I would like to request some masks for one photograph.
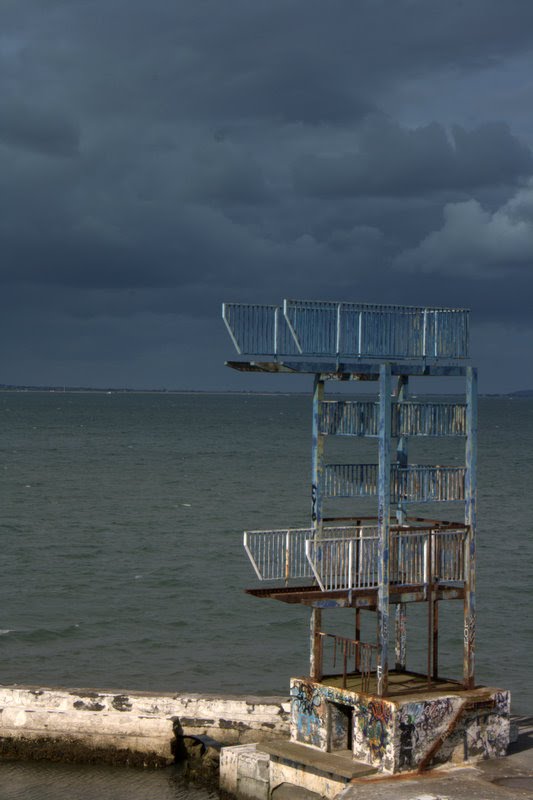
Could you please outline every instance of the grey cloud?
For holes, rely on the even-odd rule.
[[[227,143],[220,141],[203,147],[194,149],[189,160],[184,169],[183,181],[186,195],[191,199],[218,202],[225,204],[250,204],[261,203],[269,197],[269,190],[262,169],[255,159],[248,153]]]
[[[512,0],[503,6],[499,0],[452,0],[444,5],[436,0],[399,0],[388,2],[335,0],[325,6],[320,0],[272,1],[264,5],[243,0],[178,3],[162,0],[151,3],[149,14],[143,1],[125,0],[98,3],[27,2],[0,12],[3,32],[22,42],[16,58],[19,89],[27,97],[46,82],[47,91],[92,114],[174,120],[195,117],[207,120],[271,118],[287,122],[302,121],[312,123],[354,121],[379,104],[379,93],[409,77],[419,77],[435,70],[477,70],[531,47],[533,40],[533,6],[524,0]],[[8,74],[13,59],[5,58]]]
[[[499,278],[508,276],[517,270],[524,270],[533,278],[533,185],[521,190],[508,202],[492,213],[486,210],[475,200],[445,205],[444,211],[444,223],[440,230],[431,232],[414,248],[401,253],[394,262],[397,269],[413,272],[440,273],[448,275],[490,278]]]
[[[410,130],[381,115],[371,115],[354,132],[354,148],[352,152],[331,156],[309,155],[301,157],[294,166],[294,178],[296,189],[303,193],[319,195],[405,195],[447,190],[463,191],[486,185],[505,183],[510,184],[533,171],[533,157],[529,148],[511,134],[506,124],[495,122],[482,124],[469,132],[456,124],[448,136],[443,126],[436,122]]]
[[[0,103],[0,143],[8,146],[51,156],[71,157],[79,153],[80,133],[78,126],[68,119],[59,111],[54,111],[45,107],[31,107],[20,102],[5,102]]]

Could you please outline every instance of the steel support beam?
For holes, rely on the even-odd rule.
[[[477,428],[478,424],[477,397],[477,368],[467,367],[466,386],[467,416],[465,495],[465,522],[469,527],[467,535],[465,566],[466,576],[464,610],[464,634],[463,677],[465,688],[472,688],[475,684],[475,639],[476,617],[475,586],[476,556],[476,534],[477,460]]]
[[[321,408],[324,395],[324,383],[317,374],[314,381],[313,403],[312,410],[312,484],[311,488],[312,510],[312,524],[316,531],[319,531],[322,525],[323,510],[322,489],[322,477],[324,465],[324,436],[319,431],[319,427]]]
[[[377,623],[378,644],[377,661],[377,694],[382,697],[387,693],[388,683],[388,649],[389,627],[389,583],[390,513],[391,405],[391,371],[390,364],[380,364],[379,393],[379,454],[378,477],[378,588]]]
[[[395,653],[395,666],[397,670],[406,670],[406,633],[407,615],[406,604],[399,604],[396,606],[395,619],[395,630],[396,634]],[[404,435],[399,437],[397,444],[396,459],[398,468],[403,468],[408,466],[408,437]],[[409,379],[408,375],[399,375],[397,383],[397,399],[398,403],[405,402],[408,400],[409,388]],[[396,514],[398,523],[403,525],[406,521],[406,507],[404,501],[399,499]]]
[[[322,609],[313,607],[311,611],[310,626],[310,678],[315,681],[320,681],[322,677],[322,638],[320,634],[322,622]]]

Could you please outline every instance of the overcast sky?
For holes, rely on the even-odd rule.
[[[483,392],[533,388],[533,4],[530,0],[129,0],[2,0],[0,7],[0,306],[2,383],[217,389],[281,388],[268,380],[237,374],[222,365],[235,354],[220,317],[221,301],[278,302],[285,298],[461,306],[472,308],[472,348]]]

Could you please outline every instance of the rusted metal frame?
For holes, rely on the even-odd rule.
[[[332,639],[334,648],[333,655],[333,667],[336,667],[337,652],[339,647],[342,649],[343,673],[342,671],[343,683],[343,687],[345,690],[347,686],[348,666],[348,658],[355,658],[355,674],[361,673],[362,683],[362,691],[368,691],[372,666],[372,653],[377,650],[377,646],[371,643],[361,641],[358,638],[354,639],[321,631],[319,635],[321,640]],[[361,668],[356,664],[359,657],[361,660]]]
[[[395,668],[403,671],[406,667],[406,637],[407,615],[406,604],[401,603],[396,605],[395,620]],[[401,435],[398,440],[397,445],[396,457],[398,469],[407,467],[408,461],[408,437],[405,435]],[[408,375],[399,375],[397,383],[397,403],[403,403],[407,401],[409,394],[409,379]],[[402,500],[398,500],[396,515],[399,525],[404,525],[406,521],[406,507]],[[398,553],[398,560],[400,560],[400,553]]]
[[[320,374],[324,380],[352,381],[379,380],[379,362],[345,362],[304,360],[298,361],[288,361],[284,360],[272,361],[240,360],[227,360],[224,365],[239,371],[252,372],[283,373],[301,373]],[[463,365],[453,364],[402,363],[391,363],[391,374],[395,376],[406,374],[417,377],[465,377],[467,367]]]
[[[314,586],[295,586],[289,587],[253,588],[245,589],[245,593],[260,599],[272,599],[291,604],[300,604],[320,608],[357,608],[375,611],[377,607],[377,589],[370,590],[346,590],[338,592],[323,592]],[[399,602],[410,603],[426,601],[427,597],[424,586],[410,591],[397,592],[393,590],[390,594],[390,603],[394,604]],[[461,587],[439,587],[435,594],[435,599],[442,600],[464,600],[465,590]]]
[[[355,639],[357,643],[356,646],[356,657],[355,666],[357,671],[360,671],[361,667],[361,653],[359,644],[361,635],[361,609],[356,607],[355,616]]]
[[[376,668],[377,692],[378,696],[385,696],[388,688],[388,648],[389,626],[389,586],[390,576],[389,559],[390,537],[390,494],[391,472],[390,466],[391,450],[391,367],[389,363],[380,364],[379,399],[379,453],[378,476],[378,527],[379,531],[378,554],[378,595],[377,616],[378,652]]]
[[[407,523],[414,523],[418,522],[426,524],[428,528],[434,529],[435,528],[444,528],[448,527],[455,528],[462,528],[466,529],[470,526],[463,522],[457,522],[446,520],[434,519],[423,517],[407,517]],[[416,530],[415,525],[412,530]]]
[[[467,370],[466,392],[467,406],[466,470],[465,485],[465,523],[469,526],[466,539],[465,556],[465,574],[464,631],[463,676],[465,688],[472,688],[475,684],[475,640],[476,618],[475,583],[476,557],[476,522],[477,474],[477,369],[470,366]]]
[[[321,627],[322,621],[322,609],[319,607],[312,607],[311,611],[310,634],[310,676],[312,680],[320,681],[323,673],[323,658],[322,635]]]

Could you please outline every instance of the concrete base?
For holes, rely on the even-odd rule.
[[[518,719],[519,734],[507,757],[481,761],[474,765],[458,767],[451,765],[419,774],[384,775],[357,765],[349,754],[327,754],[313,747],[286,742],[272,742],[259,748],[251,746],[223,748],[221,759],[221,788],[228,794],[241,800],[351,800],[477,800],[508,800],[512,797],[533,797],[533,720],[529,718]],[[332,770],[338,772],[336,764],[345,763],[339,768],[345,775],[333,774]],[[270,750],[269,755],[261,750]],[[364,770],[357,775],[358,768]],[[265,777],[268,773],[268,785]]]
[[[307,746],[284,741],[278,741],[256,746],[250,745],[222,748],[220,760],[220,788],[223,794],[243,800],[268,800],[276,797],[276,792],[281,795],[297,790],[301,795],[332,800],[346,787],[353,778],[375,772],[375,770],[365,765],[357,765],[350,753],[325,754]]]
[[[270,794],[270,788],[269,755],[257,750],[256,744],[231,747],[225,747],[221,750],[220,759],[220,791],[230,796],[245,800],[269,800]]]
[[[400,693],[381,699],[374,695],[304,678],[291,680],[291,741],[309,745],[325,752],[350,748],[355,759],[389,773],[426,769],[442,763],[500,757],[506,754],[510,735],[510,694],[506,691],[483,687],[468,691],[448,685],[441,690]]]

